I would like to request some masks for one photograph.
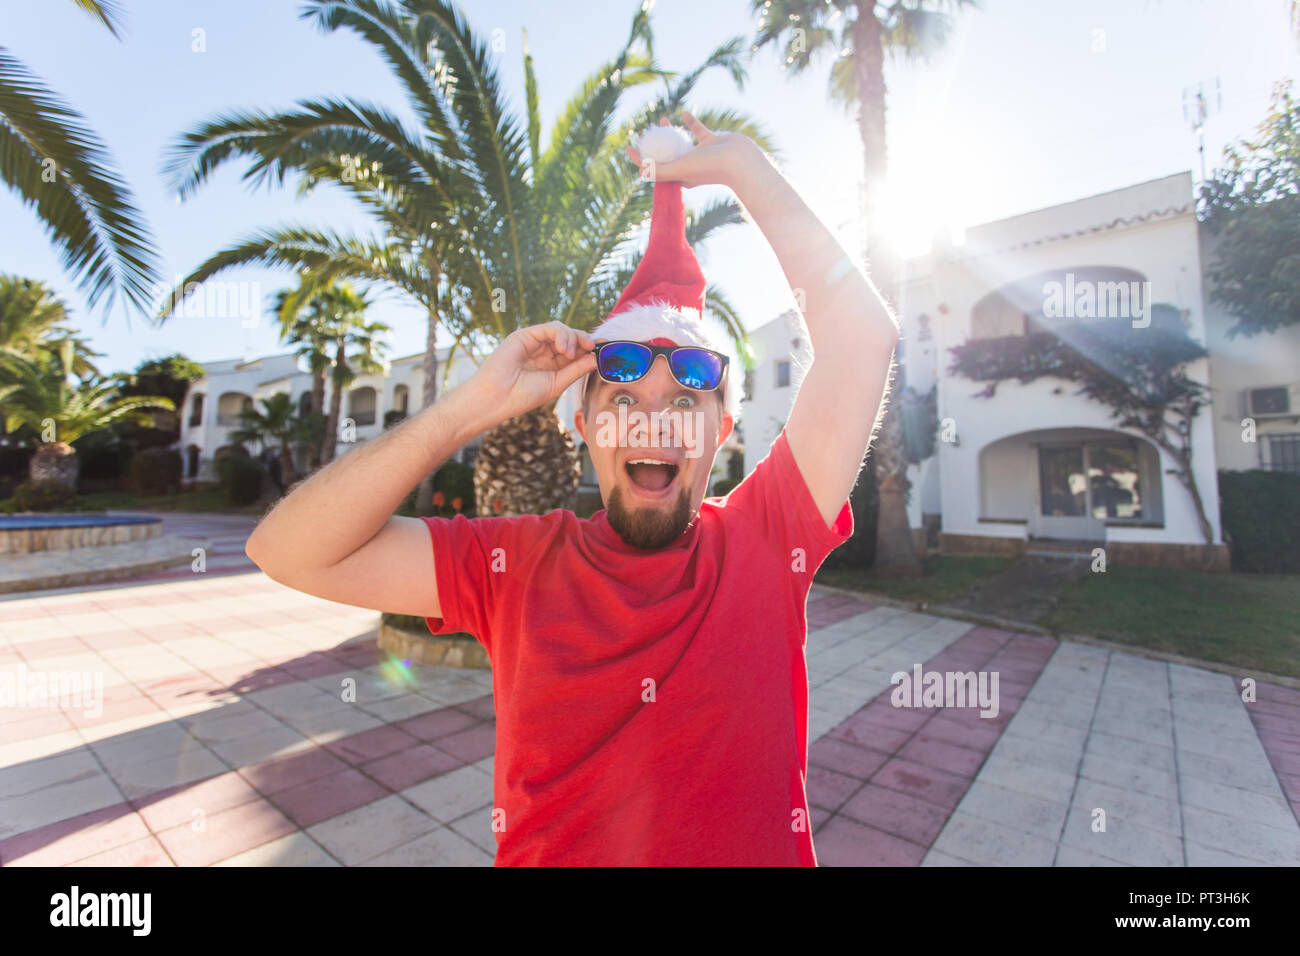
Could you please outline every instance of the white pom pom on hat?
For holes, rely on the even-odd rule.
[[[643,160],[650,159],[656,162],[672,162],[684,156],[693,146],[690,134],[682,128],[670,125],[653,125],[645,130],[637,137],[636,148]]]

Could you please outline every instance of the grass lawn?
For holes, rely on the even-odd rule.
[[[1205,660],[1264,670],[1276,674],[1300,678],[1300,575],[1229,574],[1111,565],[1105,574],[1090,574],[1066,590],[1042,624],[1059,632],[1077,633]]]
[[[981,580],[1001,572],[1009,565],[1012,558],[1003,556],[967,555],[929,555],[923,561],[923,574],[917,578],[874,577],[869,570],[853,569],[820,569],[814,582],[831,586],[876,593],[903,600],[912,600],[929,604],[942,603],[959,595]]]

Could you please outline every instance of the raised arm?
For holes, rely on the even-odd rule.
[[[428,530],[421,519],[393,516],[394,509],[424,477],[480,432],[552,399],[595,366],[591,337],[556,322],[520,329],[505,339],[472,377],[435,403],[381,436],[340,457],[291,491],[261,522],[246,543],[246,554],[271,578],[291,588],[345,604],[422,617],[442,617],[434,571],[434,560],[456,560],[456,555],[432,555]]]
[[[682,120],[695,137],[698,145],[678,161],[658,164],[654,178],[683,181],[687,186],[718,184],[730,187],[774,250],[792,290],[801,290],[803,313],[811,338],[814,357],[785,428],[790,450],[828,527],[833,523],[856,480],[882,406],[882,399],[899,327],[861,269],[760,148],[747,137],[735,133],[714,134],[684,110]],[[635,150],[628,150],[632,160],[641,162]]]

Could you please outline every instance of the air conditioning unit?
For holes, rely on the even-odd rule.
[[[1300,382],[1287,385],[1249,389],[1246,393],[1248,413],[1255,418],[1300,417]]]

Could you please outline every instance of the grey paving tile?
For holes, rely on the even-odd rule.
[[[410,842],[366,861],[363,866],[386,866],[409,867],[438,866],[492,866],[494,857],[459,834],[445,827],[441,827]]]
[[[1280,829],[1240,818],[1192,806],[1184,806],[1183,811],[1186,838],[1205,847],[1282,865],[1293,866],[1300,865],[1300,828],[1294,825],[1288,830]]]
[[[477,809],[493,804],[493,781],[491,776],[470,765],[405,789],[401,795],[442,823],[450,823]]]
[[[1061,842],[1063,846],[1070,846],[1120,862],[1136,866],[1180,866],[1184,864],[1183,841],[1176,836],[1147,828],[1107,815],[1105,832],[1093,832],[1092,827],[1093,816],[1090,809],[1075,807],[1070,813]]]
[[[345,865],[354,866],[414,840],[438,828],[439,824],[395,793],[307,828],[306,832],[332,855]]]
[[[977,780],[970,786],[956,810],[1055,842],[1061,833],[1067,811],[1067,804],[1044,799],[1022,791],[1010,790],[994,784]]]
[[[1055,855],[1056,843],[970,814],[954,812],[931,849],[978,865],[989,866],[1050,866]]]
[[[1085,778],[1079,780],[1072,806],[1076,812],[1087,814],[1099,807],[1106,810],[1108,829],[1118,822],[1130,823],[1178,837],[1182,831],[1178,800],[1143,793]]]

